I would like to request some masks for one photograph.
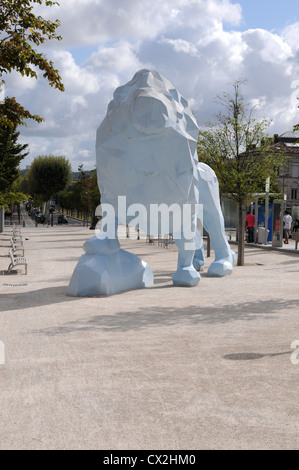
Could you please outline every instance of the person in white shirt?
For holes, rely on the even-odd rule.
[[[283,218],[284,230],[284,239],[285,237],[284,243],[287,244],[289,243],[288,238],[289,240],[289,233],[292,227],[292,218],[288,211],[286,210]]]

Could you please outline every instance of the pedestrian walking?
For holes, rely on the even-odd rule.
[[[292,218],[288,211],[286,210],[284,214],[285,214],[283,218],[283,226],[284,226],[283,231],[284,239],[285,237],[284,243],[287,244],[289,243],[289,234],[292,228]]]
[[[254,243],[254,238],[255,220],[255,216],[249,212],[247,212],[247,215],[245,219],[245,226],[247,230],[247,239],[248,243]]]

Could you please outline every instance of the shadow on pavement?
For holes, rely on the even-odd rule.
[[[289,355],[292,353],[289,351],[284,351],[286,352],[265,354],[259,353],[240,353],[228,354],[222,357],[224,358],[224,359],[236,361],[256,360],[259,359],[266,357],[272,357],[277,356],[284,355],[288,354]]]
[[[141,330],[148,328],[161,327],[167,327],[180,324],[189,325],[226,323],[236,321],[250,321],[259,318],[266,320],[273,319],[281,311],[295,307],[299,304],[297,300],[272,299],[266,301],[244,302],[228,305],[208,307],[189,306],[180,308],[164,307],[144,307],[132,312],[119,312],[109,315],[97,315],[89,318],[79,319],[58,327],[51,327],[46,329],[38,330],[38,333],[42,333],[49,336],[62,334],[75,333],[79,333],[91,331],[112,332],[121,332]]]
[[[25,292],[13,292],[9,293],[1,294],[1,298],[0,311],[23,310],[27,308],[41,307],[47,305],[51,305],[68,301],[76,301],[78,298],[67,296],[66,294],[67,290],[67,286],[56,286]],[[9,285],[12,281],[11,276],[5,281],[12,290],[14,286],[13,284]],[[26,282],[26,279],[22,279],[22,281]],[[14,283],[16,281],[13,279]],[[17,285],[14,287],[18,287]]]

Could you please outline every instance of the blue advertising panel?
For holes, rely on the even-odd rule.
[[[273,223],[273,203],[269,203],[269,209],[268,224],[268,228],[269,232],[267,241],[272,241]],[[265,227],[265,204],[260,204],[259,206],[258,219],[258,225],[263,225],[261,226]]]

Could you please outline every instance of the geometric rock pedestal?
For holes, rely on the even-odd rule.
[[[119,244],[117,240],[99,240],[95,236],[85,243],[83,247],[86,252],[79,260],[71,278],[67,291],[69,295],[81,296],[111,295],[128,290],[152,286],[153,284],[153,274],[148,264],[132,253],[120,249]]]
[[[200,280],[200,276],[193,266],[188,267],[181,268],[176,271],[176,272],[172,277],[173,285],[177,287],[193,287],[197,286]]]

